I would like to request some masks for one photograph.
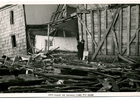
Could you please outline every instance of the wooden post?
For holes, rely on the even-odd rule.
[[[127,56],[129,56],[130,52],[130,46],[129,42],[130,40],[130,15],[131,11],[130,13],[131,9],[130,11],[130,6],[128,6],[128,13],[127,17],[128,15],[127,20]]]
[[[86,29],[84,30],[85,34],[84,37],[85,35],[85,50],[88,51],[88,40],[87,33]],[[87,17],[85,13],[84,14],[85,22],[84,22],[86,27],[85,28],[87,27]]]
[[[47,33],[48,37],[47,46],[47,50],[49,53],[49,36],[50,24],[48,24],[48,31]]]
[[[98,45],[100,43],[101,39],[101,19],[100,10],[98,10]],[[101,54],[100,50],[98,54],[100,55]]]
[[[119,39],[118,37],[119,41],[119,51],[121,55],[122,51],[122,21],[123,23],[122,18],[122,9],[120,9],[119,18],[120,16],[119,25],[120,23],[119,27],[120,25],[119,30],[119,37],[118,35]]]
[[[66,36],[66,34],[64,30],[63,33],[64,39]]]
[[[107,9],[105,9],[105,20],[104,18],[105,22],[105,25],[104,23],[105,26],[104,25],[105,29],[106,31],[107,27]],[[107,55],[107,37],[104,42],[105,48],[105,55]]]
[[[115,48],[114,41],[113,37],[114,39],[113,34],[112,32],[111,35],[111,42],[112,40],[111,44],[111,48],[112,52],[111,50],[113,56],[115,53]]]
[[[91,14],[91,40],[93,41],[95,39],[94,36],[94,12],[92,10],[90,14]],[[92,55],[95,51],[95,45],[92,41]]]
[[[81,40],[83,40],[83,26],[81,22]],[[80,15],[80,19],[82,20],[82,12]]]
[[[85,50],[88,51],[88,36],[86,35],[88,35],[86,30],[87,26],[87,15],[88,14],[84,13],[85,21]],[[85,4],[85,7],[87,11],[87,4]]]
[[[111,32],[111,40],[112,42],[111,42],[111,52],[113,56],[115,54],[114,36],[113,36],[113,33]],[[112,15],[112,21],[114,16]],[[113,13],[113,12],[112,12]],[[114,27],[113,28],[114,28]],[[114,29],[113,29],[114,30]]]
[[[136,34],[136,56],[140,55],[139,54],[139,30]],[[136,10],[136,29],[138,29],[139,25],[139,16],[140,18],[139,13],[139,5],[135,6],[137,7]]]
[[[119,53],[118,44],[117,37],[115,31],[113,29],[111,30],[114,38],[113,40],[115,44],[115,47],[117,48],[115,48],[117,52],[117,55]]]

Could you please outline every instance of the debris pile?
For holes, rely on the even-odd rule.
[[[0,91],[6,93],[4,92],[11,93],[43,93],[41,92],[50,93],[58,93],[64,92],[68,93],[72,92],[76,93],[76,92],[80,93],[81,92],[135,92],[140,90],[140,64],[136,63],[131,64],[121,63],[116,63],[110,64],[112,63],[92,62],[88,62],[88,63],[83,61],[75,60],[70,61],[61,57],[55,57],[51,54],[42,53],[38,53],[28,57],[28,59],[23,58],[22,59],[18,59],[21,57],[16,56],[13,61],[8,60],[4,60],[8,57],[5,57],[0,69],[1,73],[0,82]]]

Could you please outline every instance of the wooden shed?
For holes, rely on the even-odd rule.
[[[85,41],[85,50],[88,50],[92,56],[92,60],[96,59],[98,57],[106,57],[104,58],[111,57],[116,57],[117,54],[120,58],[123,57],[138,58],[139,60],[140,56],[140,37],[139,33],[140,21],[140,5],[136,4],[135,5],[125,4],[118,4],[108,5],[104,4],[100,5],[91,4],[87,4],[85,5],[78,5],[77,10],[79,21],[78,20],[79,29],[79,33],[80,39],[84,39]]]

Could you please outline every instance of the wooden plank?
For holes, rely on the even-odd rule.
[[[53,64],[53,67],[58,68],[63,68],[76,70],[85,71],[96,71],[96,69],[92,67],[88,67],[86,66],[87,67],[83,66],[79,65],[81,66],[76,65],[72,65],[68,64],[69,65],[61,64]],[[94,67],[97,67],[95,64]]]
[[[130,43],[129,45],[130,39],[130,22],[131,10],[129,5],[127,9],[128,10],[127,21],[127,56],[131,55],[130,54]]]
[[[136,10],[136,30],[139,26],[139,16],[140,18],[139,13],[140,13],[139,10],[139,5],[135,6],[137,7]],[[136,35],[136,54],[138,57],[139,53],[139,32],[137,32]]]
[[[120,19],[119,22],[120,20],[119,25],[120,25],[119,30],[119,38],[118,36],[119,42],[119,52],[122,53],[122,21],[123,23],[122,18],[122,10],[121,8],[119,15]]]
[[[97,11],[98,19],[97,17],[98,21],[98,45],[100,43],[101,39],[101,17],[100,10]],[[100,49],[98,54],[100,55],[101,53]]]
[[[64,39],[66,36],[66,34],[64,30],[63,33]]]
[[[118,13],[120,9],[116,10],[116,12],[114,13],[114,17],[112,23],[110,25],[107,29],[103,37],[96,50],[92,57],[92,60],[94,60],[98,53],[100,49],[103,44],[104,41],[109,33],[110,30],[113,25],[114,27],[114,23],[115,24],[118,17]]]
[[[111,45],[111,52],[113,56],[115,54],[115,50],[114,39],[113,33],[111,31],[111,42],[112,40]]]
[[[113,76],[106,74],[98,72],[97,71],[95,68],[89,67],[85,67],[72,65],[56,64],[52,65],[57,68],[66,68],[67,70],[67,68],[75,70],[86,71],[87,71],[98,74],[108,77],[117,78],[120,76],[117,76],[113,75]],[[95,77],[94,76],[94,78],[95,78]]]
[[[119,58],[120,58],[125,61],[131,64],[134,64],[134,62],[124,57],[119,54]]]
[[[111,42],[112,40],[111,45],[111,51],[112,55],[115,55],[115,45],[114,36],[114,32],[113,34],[111,30]],[[112,29],[114,30],[114,26]],[[114,16],[111,17],[113,18]],[[112,19],[112,20],[113,20],[113,19]]]
[[[94,71],[93,72],[93,73],[102,75],[108,77],[115,78],[119,78],[120,76],[115,75],[111,75],[98,72]]]
[[[51,22],[55,20],[54,19],[55,13],[53,13],[50,20]]]
[[[114,39],[113,40],[115,44],[115,47],[117,48],[115,48],[117,52],[117,55],[119,53],[118,44],[116,34],[114,31],[114,30],[111,29],[112,33],[113,33],[113,37]]]
[[[107,27],[107,8],[105,11],[105,27],[104,25],[106,31]],[[104,42],[105,48],[105,55],[107,55],[107,37]]]
[[[53,77],[60,78],[73,79],[96,79],[96,77],[90,76],[82,76],[68,75],[59,75],[61,74],[57,75],[53,74],[48,74],[44,73],[34,72],[34,74],[46,77]]]
[[[80,14],[84,14],[82,13],[86,14],[89,14],[90,12],[90,10],[78,10],[77,13]]]
[[[49,37],[50,31],[49,33],[50,29],[50,24],[48,24],[48,29],[46,30],[48,30],[47,34],[48,38],[47,43],[47,52],[49,52]]]
[[[95,40],[94,33],[94,12],[92,11],[90,12],[91,16],[91,39],[92,41]],[[92,43],[92,55],[95,51],[95,46],[93,42]]]
[[[111,32],[112,30],[113,37],[114,39],[113,40],[115,44],[115,48],[116,46],[115,50],[116,52],[115,51],[116,57],[113,62],[115,62],[116,58],[118,61],[118,56],[119,52],[118,43],[116,34],[114,30],[112,28]]]

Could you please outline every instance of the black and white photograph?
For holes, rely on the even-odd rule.
[[[27,93],[46,93],[50,96],[70,96],[91,97],[95,96],[94,93],[119,93],[120,95],[124,93],[128,96],[129,93],[140,93],[140,3],[101,3],[90,3],[71,4],[67,3],[49,4],[45,3],[41,4],[25,3],[13,3],[2,4],[0,7],[0,94],[15,93],[13,94],[20,93],[22,94]],[[59,93],[61,94],[54,94]]]

